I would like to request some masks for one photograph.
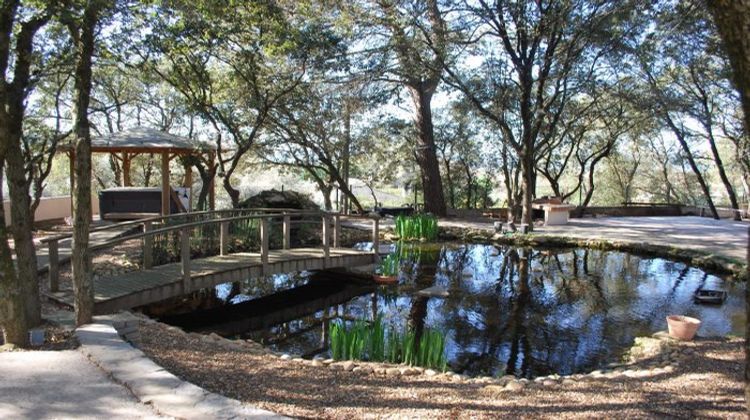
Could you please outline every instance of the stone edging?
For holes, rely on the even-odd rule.
[[[177,418],[192,419],[212,418],[217,419],[249,418],[270,419],[282,419],[286,418],[274,413],[245,405],[238,401],[205,390],[193,384],[184,381],[159,366],[151,360],[141,351],[133,347],[121,338],[114,326],[118,324],[127,325],[128,320],[123,320],[119,314],[111,317],[97,317],[97,323],[85,325],[76,329],[75,334],[80,343],[79,350],[93,362],[107,373],[117,382],[125,386],[144,404],[150,404],[161,414]]]
[[[717,255],[691,249],[652,244],[644,242],[624,241],[616,241],[598,238],[586,239],[544,234],[533,234],[531,235],[517,235],[508,239],[502,238],[494,240],[499,243],[512,243],[522,245],[532,245],[553,247],[558,246],[571,246],[605,250],[613,250],[666,258],[687,263],[696,267],[721,274],[730,274],[740,280],[746,280],[747,274],[745,265],[732,259]]]
[[[619,378],[643,378],[672,373],[679,367],[681,358],[693,354],[692,343],[682,343],[669,337],[666,332],[659,332],[650,337],[639,337],[627,356],[628,360],[621,363],[613,363],[602,369],[598,369],[586,374],[561,375],[555,374],[537,377],[532,380],[508,375],[499,378],[487,377],[470,377],[452,372],[441,373],[431,369],[360,361],[336,361],[329,359],[316,358],[309,360],[287,354],[275,355],[288,362],[364,375],[374,375],[392,377],[421,375],[445,379],[457,382],[484,384],[484,389],[491,392],[508,391],[519,391],[525,388],[569,385],[581,381],[618,379]]]
[[[693,353],[693,343],[674,340],[664,331],[656,333],[649,337],[638,337],[626,356],[626,360],[621,363],[611,363],[607,367],[584,374],[561,375],[555,374],[535,378],[531,380],[510,375],[496,378],[486,376],[480,377],[471,377],[453,372],[441,372],[420,367],[363,361],[338,361],[317,357],[310,360],[298,356],[273,352],[254,342],[233,340],[222,337],[214,333],[207,335],[186,332],[180,328],[163,324],[139,314],[128,314],[134,322],[142,322],[158,324],[174,332],[198,337],[202,340],[231,351],[248,351],[279,359],[288,363],[323,369],[329,369],[356,375],[371,375],[395,378],[403,376],[421,376],[458,382],[484,385],[485,391],[492,392],[519,391],[525,388],[563,386],[582,381],[619,379],[620,378],[646,378],[658,375],[673,373],[680,364],[680,359]],[[118,330],[127,340],[139,340],[136,324]]]
[[[748,275],[745,263],[723,256],[687,248],[652,244],[651,243],[622,240],[614,240],[599,238],[581,238],[543,233],[519,234],[510,234],[506,235],[495,233],[490,230],[484,230],[469,228],[450,227],[441,229],[442,240],[460,240],[465,242],[507,245],[555,247],[580,247],[593,249],[623,251],[643,255],[659,257],[684,262],[696,267],[720,274],[730,274],[737,280],[748,280]]]

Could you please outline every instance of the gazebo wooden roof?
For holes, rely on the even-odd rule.
[[[121,152],[134,153],[171,153],[177,155],[203,153],[217,150],[214,144],[194,140],[147,127],[136,127],[127,130],[98,137],[93,137],[91,143],[91,152],[100,152],[117,153]],[[68,144],[60,147],[61,150],[72,150],[72,145]]]
[[[161,155],[162,191],[162,214],[169,214],[169,198],[172,192],[169,183],[169,163],[175,156],[195,155],[201,158],[209,165],[213,165],[216,157],[216,146],[213,144],[194,140],[147,127],[136,127],[119,132],[92,138],[91,143],[91,153],[109,153],[122,162],[122,169],[123,177],[121,181],[122,186],[132,186],[130,180],[130,161],[136,156],[144,153]],[[74,186],[74,146],[69,143],[58,146],[58,150],[68,153],[70,159],[71,183],[71,194]],[[215,191],[214,182],[212,179],[209,191],[209,204],[211,209],[215,209]],[[186,182],[188,188],[192,185],[192,172],[191,168],[186,168]]]

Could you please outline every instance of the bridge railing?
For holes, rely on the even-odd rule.
[[[341,219],[369,219],[372,224],[373,253],[377,255],[379,247],[379,218],[374,216],[344,215],[330,212],[268,209],[269,213],[258,214],[259,209],[244,209],[240,212],[224,211],[205,212],[201,220],[178,223],[176,218],[160,217],[129,222],[135,229],[139,224],[143,227],[140,232],[124,235],[99,244],[91,245],[87,251],[90,258],[93,253],[106,250],[129,241],[141,240],[142,254],[142,270],[172,262],[180,262],[182,274],[185,280],[190,278],[190,259],[216,255],[225,255],[237,252],[259,252],[264,272],[267,272],[269,253],[271,249],[290,249],[292,245],[292,231],[294,225],[310,234],[310,225],[321,223],[320,238],[325,267],[329,264],[331,247],[340,248]],[[59,260],[57,250],[59,241],[71,235],[60,235],[44,239],[49,247],[49,274],[50,290],[54,292],[59,290]]]

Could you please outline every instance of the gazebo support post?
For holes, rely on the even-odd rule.
[[[131,175],[131,160],[133,156],[126,152],[124,152],[122,158],[122,169],[121,167],[122,175],[122,187],[128,187],[132,186]]]
[[[169,153],[165,151],[161,153],[161,184],[162,188],[161,199],[161,211],[162,215],[168,215],[170,212],[170,183],[169,163],[170,159],[169,157]]]

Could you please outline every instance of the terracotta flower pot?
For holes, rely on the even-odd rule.
[[[678,339],[678,340],[689,341],[693,339],[701,323],[701,321],[695,318],[677,315],[671,315],[666,318],[668,325],[669,336]]]
[[[376,283],[381,284],[393,284],[397,283],[397,276],[384,276],[376,274],[373,274],[373,278]]]

